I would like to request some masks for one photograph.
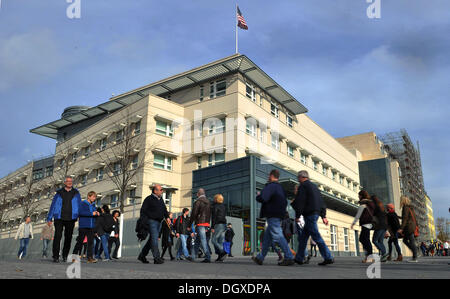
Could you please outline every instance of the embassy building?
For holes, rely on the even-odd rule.
[[[259,250],[261,233],[264,229],[264,220],[259,218],[260,204],[255,201],[256,193],[263,188],[271,169],[280,169],[280,181],[291,201],[299,170],[308,170],[311,179],[320,189],[327,208],[328,227],[319,220],[319,229],[324,240],[335,255],[359,255],[362,250],[358,241],[359,226],[350,229],[357,207],[360,185],[357,153],[350,151],[307,116],[307,109],[288,92],[245,55],[236,54],[114,97],[94,107],[76,106],[67,108],[59,119],[35,128],[29,131],[56,140],[55,154],[44,161],[36,161],[0,180],[0,194],[6,194],[10,204],[18,201],[17,190],[30,189],[22,197],[30,196],[37,205],[33,210],[34,231],[38,232],[43,224],[55,190],[61,186],[66,174],[74,177],[74,185],[85,199],[90,190],[98,192],[97,205],[108,204],[112,210],[121,208],[123,212],[122,231],[122,255],[135,255],[139,251],[134,228],[143,199],[151,194],[151,185],[160,184],[164,187],[163,197],[169,210],[178,215],[185,207],[191,208],[198,188],[204,188],[210,201],[218,193],[223,194],[230,222],[234,224],[235,235],[233,254],[249,254]],[[1,220],[1,239],[13,237],[23,215],[21,207],[11,205],[10,216]],[[125,182],[125,186],[119,186],[118,181]],[[288,204],[292,218],[294,213]]]

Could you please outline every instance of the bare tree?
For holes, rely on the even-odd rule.
[[[449,231],[450,224],[449,220],[445,218],[441,217],[438,217],[435,224],[437,235],[437,239],[438,239],[444,242],[449,240],[450,238],[450,229]]]
[[[2,224],[8,219],[12,209],[14,209],[14,201],[11,200],[10,196],[10,192],[7,191],[9,190],[3,189],[0,193],[0,225],[4,225]]]
[[[76,171],[75,162],[79,154],[79,149],[74,148],[72,142],[67,141],[62,145],[58,148],[57,156],[55,156],[54,167],[53,176],[52,174],[53,184],[56,185],[61,184],[67,176],[72,175]]]
[[[39,209],[40,203],[37,197],[36,198],[36,193],[41,191],[42,183],[41,181],[35,179],[30,175],[25,184],[25,186],[13,192],[14,196],[16,199],[16,207],[21,209],[23,214],[23,219],[28,216],[32,216]]]
[[[123,215],[125,203],[127,196],[127,192],[132,185],[137,183],[137,174],[141,172],[149,163],[146,158],[148,153],[155,149],[156,143],[146,147],[145,142],[145,134],[142,134],[136,127],[136,122],[131,122],[131,114],[129,108],[121,112],[122,122],[117,126],[112,147],[98,153],[98,162],[105,166],[105,171],[108,177],[114,184],[119,192],[118,202],[120,211]]]

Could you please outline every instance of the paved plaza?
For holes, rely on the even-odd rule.
[[[80,267],[80,279],[100,278],[107,279],[192,279],[301,279],[319,279],[323,278],[338,279],[346,278],[353,279],[367,279],[367,270],[370,264],[362,264],[359,257],[335,257],[336,264],[325,266],[318,266],[319,258],[313,258],[309,265],[282,267],[277,265],[277,259],[269,256],[265,261],[263,266],[256,265],[249,257],[239,257],[227,258],[224,263],[202,264],[199,260],[193,263],[186,261],[166,261],[163,265],[143,264],[134,258],[127,257],[114,262],[99,262],[95,264],[87,264],[82,260]],[[419,263],[395,262],[389,262],[381,264],[380,273],[382,279],[390,278],[409,279],[450,279],[450,257],[421,257]],[[0,278],[33,278],[46,279],[67,278],[67,269],[73,263],[65,263],[55,264],[49,259],[44,260],[38,259],[26,259],[22,260],[0,260]]]

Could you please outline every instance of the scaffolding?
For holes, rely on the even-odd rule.
[[[417,221],[420,231],[420,241],[428,239],[428,234],[429,234],[427,226],[428,220],[425,195],[424,184],[421,162],[419,143],[417,143],[417,149],[414,145],[405,129],[401,129],[400,131],[387,133],[383,135],[379,136],[379,138],[384,144],[385,150],[389,153],[390,157],[398,161],[400,168],[401,193],[409,197],[416,214]]]

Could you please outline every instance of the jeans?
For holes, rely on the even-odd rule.
[[[49,239],[43,239],[43,256],[47,257],[47,253],[49,245],[49,243],[52,241]]]
[[[120,242],[119,238],[114,237],[110,237],[108,243],[108,251],[113,258],[117,258],[118,256],[118,251],[120,246]],[[113,253],[112,251],[112,245],[115,244],[115,248]]]
[[[214,246],[216,254],[223,254],[225,253],[223,249],[223,244],[225,236],[226,224],[216,224],[214,227],[214,232],[212,236],[211,240]]]
[[[149,238],[147,242],[143,248],[141,252],[142,257],[143,256],[147,256],[151,248],[154,259],[158,259],[160,258],[160,254],[158,246],[158,240],[159,234],[161,227],[161,221],[150,219],[148,223],[149,223]]]
[[[202,226],[197,226],[196,229],[197,230],[196,243],[202,246],[203,251],[205,254],[205,259],[207,260],[211,260],[211,257],[207,240],[206,233],[206,227]],[[196,251],[198,247],[194,245],[194,251],[195,255],[193,255],[193,258],[197,256],[197,251]]]
[[[410,233],[412,234],[405,234],[403,240],[404,244],[413,252],[413,259],[416,259],[417,257],[417,249],[414,236],[414,233]]]
[[[23,258],[26,256],[27,248],[28,247],[30,238],[24,238],[20,239],[20,245],[18,253],[18,257],[20,257],[22,253],[22,259]]]
[[[304,234],[304,229],[302,229],[297,226],[297,230],[298,242],[299,244],[301,237],[302,239],[303,232]],[[304,255],[305,257],[308,256],[308,251],[307,246],[305,246]],[[317,255],[317,251],[316,249],[316,253]],[[311,254],[312,256],[312,251]]]
[[[395,249],[396,247],[397,255],[401,255],[402,254],[401,251],[398,241],[398,233],[396,232],[393,237],[392,235],[388,242],[389,250],[389,255],[391,255],[392,251],[392,243],[394,243]]]
[[[180,237],[181,245],[177,253],[177,258],[180,258],[182,253],[185,257],[189,257],[189,253],[187,247],[187,240],[189,236],[188,235],[180,234],[179,237]]]
[[[298,249],[296,256],[297,261],[303,262],[307,245],[307,241],[311,235],[312,240],[316,243],[319,248],[319,251],[322,257],[326,260],[332,260],[333,258],[329,250],[321,236],[318,229],[317,222],[319,215],[311,215],[309,216],[304,216],[305,224],[303,230],[303,232],[300,237],[298,241],[299,242]]]
[[[108,249],[108,245],[109,235],[110,234],[106,233],[100,236],[101,242],[105,256],[105,259],[109,260],[110,259],[111,259]],[[96,257],[96,259],[99,259],[101,254],[100,251],[99,251]]]
[[[381,253],[382,256],[386,255],[386,249],[384,245],[384,238],[386,231],[386,229],[378,229],[380,230],[375,230],[373,236],[372,241],[373,243]]]
[[[55,232],[53,244],[53,258],[58,259],[60,252],[60,245],[62,237],[63,231],[64,229],[64,243],[63,250],[62,254],[63,258],[67,258],[70,250],[71,246],[72,237],[75,224],[75,220],[69,220],[69,221],[57,219],[54,222]]]
[[[259,260],[263,261],[273,243],[277,243],[283,251],[286,259],[293,259],[293,255],[285,238],[282,232],[281,223],[281,218],[267,218],[268,225],[264,234],[262,250],[257,256]]]
[[[370,241],[370,229],[367,228],[363,226],[360,234],[359,241],[363,246],[363,248],[366,252],[366,257],[372,255],[373,251],[372,244]]]

